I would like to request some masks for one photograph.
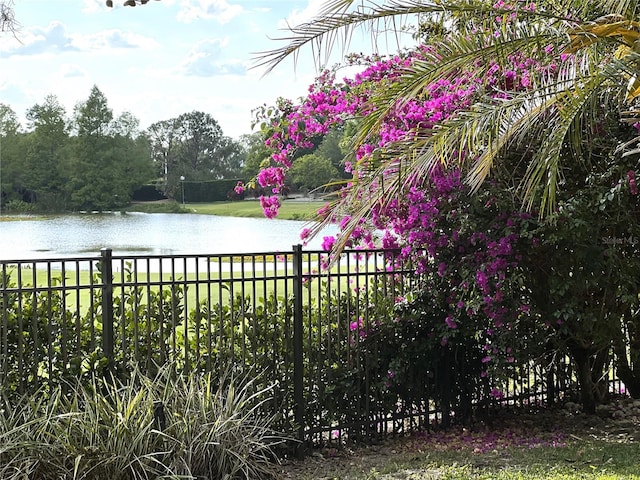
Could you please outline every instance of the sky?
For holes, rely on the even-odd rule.
[[[252,110],[264,104],[273,105],[279,96],[295,100],[304,95],[317,73],[311,50],[303,50],[297,62],[286,61],[266,76],[264,69],[255,68],[256,53],[276,49],[285,44],[275,39],[287,35],[286,27],[308,21],[316,15],[324,0],[152,0],[144,6],[122,7],[123,0],[114,0],[114,8],[107,8],[104,0],[14,0],[15,16],[20,25],[15,37],[8,33],[0,34],[0,102],[9,105],[18,115],[24,127],[26,110],[43,101],[48,94],[55,95],[70,116],[78,103],[86,101],[94,84],[103,92],[115,116],[128,111],[139,119],[142,130],[154,123],[197,110],[211,114],[219,123],[225,135],[236,139],[251,132]],[[378,48],[363,31],[351,41],[349,51],[369,53]],[[342,51],[337,49],[327,65],[341,61]],[[350,76],[355,72],[344,71],[341,75]]]

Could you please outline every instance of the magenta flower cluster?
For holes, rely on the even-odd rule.
[[[483,376],[498,360],[513,364],[518,323],[531,319],[528,297],[518,289],[519,243],[526,242],[535,247],[537,240],[525,234],[532,219],[504,207],[489,185],[480,205],[469,194],[463,183],[461,170],[434,170],[405,180],[403,194],[374,206],[369,221],[353,225],[349,218],[335,218],[332,208],[325,208],[319,215],[334,219],[349,236],[344,245],[370,248],[378,245],[401,252],[400,261],[412,260],[417,272],[429,281],[432,288],[445,293],[440,324],[433,333],[443,346],[458,336],[475,332],[485,349]],[[480,101],[498,101],[535,87],[537,83],[558,71],[558,63],[569,61],[571,56],[556,54],[551,44],[542,50],[549,57],[545,63],[520,53],[509,56],[506,62],[476,61],[453,76],[441,78],[426,86],[420,95],[397,103],[382,120],[376,136],[357,146],[353,161],[344,167],[358,180],[367,176],[372,158],[397,142],[427,135],[439,126]],[[372,100],[414,67],[437,61],[439,55],[433,46],[421,45],[411,52],[384,59],[374,57],[358,75],[337,82],[334,72],[324,71],[310,87],[308,94],[300,103],[284,102],[279,115],[265,118],[271,133],[265,144],[272,150],[272,165],[259,174],[257,183],[278,193],[299,151],[310,148],[334,127],[367,116],[375,108]],[[501,12],[495,17],[496,25],[511,21],[510,6],[500,0],[493,6]],[[266,215],[271,218],[276,215],[279,204],[275,196],[260,199]],[[630,193],[637,195],[635,172],[631,171],[626,175]],[[329,251],[333,249],[338,239],[332,236],[323,238],[322,249]],[[534,3],[525,3],[512,8],[534,10]],[[495,389],[491,395],[499,397],[501,392]],[[380,185],[373,181],[372,189]]]

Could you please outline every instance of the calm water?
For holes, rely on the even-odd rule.
[[[57,216],[44,219],[28,219],[0,222],[0,260],[34,259],[91,254],[98,254],[101,248],[109,247],[117,254],[196,254],[247,253],[273,251],[289,251],[294,244],[300,243],[299,234],[306,222],[296,221],[225,217],[191,214],[175,214],[111,213],[91,214],[84,214]],[[322,234],[305,248],[311,249],[320,248]],[[331,228],[325,234],[336,233]]]

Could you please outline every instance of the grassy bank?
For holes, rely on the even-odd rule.
[[[262,209],[258,200],[247,200],[236,202],[223,202],[187,204],[183,206],[175,202],[154,202],[133,204],[125,210],[134,211],[150,213],[177,213],[186,212],[211,215],[259,218],[265,218]],[[314,220],[317,210],[324,205],[323,201],[292,200],[284,200],[277,218],[288,220]]]
[[[318,455],[312,456],[301,462],[292,462],[283,469],[286,480],[415,480],[640,480],[640,467],[638,463],[640,444],[637,434],[638,421],[599,420],[580,415],[568,417],[560,411],[532,415],[522,414],[513,416],[511,425],[499,425],[492,428],[454,429],[444,432],[426,432],[411,437],[390,439],[382,444],[353,450],[325,449]]]

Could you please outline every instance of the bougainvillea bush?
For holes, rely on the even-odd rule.
[[[324,247],[332,252],[347,245],[401,249],[403,260],[411,259],[421,280],[419,290],[398,302],[399,317],[377,326],[371,334],[387,335],[391,347],[389,357],[380,359],[388,368],[383,383],[421,392],[429,377],[444,375],[451,379],[449,398],[440,401],[460,404],[464,398],[500,397],[499,381],[518,357],[549,360],[551,351],[572,356],[585,408],[590,411],[607,396],[606,378],[614,346],[625,382],[636,384],[640,378],[638,288],[632,279],[638,269],[638,209],[636,180],[637,154],[620,158],[615,148],[638,134],[632,126],[622,125],[606,100],[589,113],[589,142],[581,152],[566,152],[580,159],[564,175],[556,211],[543,219],[534,211],[524,214],[516,186],[525,173],[518,165],[545,140],[524,135],[506,151],[479,192],[470,192],[463,179],[476,153],[450,146],[456,158],[446,166],[435,162],[421,169],[407,169],[407,157],[395,157],[398,142],[414,141],[417,153],[440,128],[450,128],[471,110],[499,104],[546,81],[575,66],[576,59],[551,45],[537,50],[512,54],[502,61],[472,60],[454,74],[443,76],[407,98],[398,101],[381,116],[375,109],[395,81],[439,57],[438,45],[422,45],[413,50],[388,58],[359,58],[366,66],[353,78],[337,81],[335,72],[323,72],[299,104],[281,101],[282,108],[264,113],[259,119],[273,153],[271,165],[259,174],[257,181],[274,194],[262,200],[267,216],[276,216],[279,191],[299,151],[311,148],[325,134],[339,126],[348,132],[351,123],[377,121],[375,136],[352,139],[351,154],[345,160],[345,168],[354,178],[318,216],[339,223],[343,233],[324,239]],[[427,350],[432,357],[416,378],[416,359]],[[455,354],[461,347],[482,353],[463,356]],[[478,381],[469,383],[469,374]]]

